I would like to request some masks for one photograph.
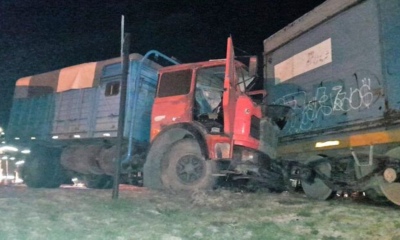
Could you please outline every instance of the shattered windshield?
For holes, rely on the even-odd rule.
[[[196,75],[196,90],[195,95],[196,103],[199,109],[199,114],[209,113],[214,111],[220,104],[222,100],[222,96],[224,89],[225,66],[218,66],[214,67],[204,68],[197,70]]]
[[[196,90],[195,95],[196,103],[199,107],[199,114],[207,113],[215,111],[220,104],[222,100],[222,96],[224,91],[225,65],[217,66],[205,68],[198,69],[196,73]],[[241,92],[245,92],[250,87],[256,77],[250,75],[245,66],[241,65],[236,67],[237,85]]]

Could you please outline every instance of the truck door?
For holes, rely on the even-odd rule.
[[[229,135],[233,135],[235,112],[237,95],[236,90],[237,84],[237,80],[235,66],[235,57],[232,39],[230,36],[227,41],[227,49],[226,62],[225,75],[224,84],[223,103],[224,125],[224,132]]]
[[[152,113],[151,140],[162,130],[162,128],[176,123],[192,121],[193,91],[193,84],[192,77],[193,71],[189,68],[183,68],[181,69],[175,69],[172,71],[161,71],[160,74],[157,94],[153,104]]]
[[[260,106],[256,105],[248,94],[252,93],[246,93],[246,89],[256,80],[254,76],[250,76],[244,65],[237,61],[235,61],[235,56],[233,46],[232,39],[228,37],[226,64],[224,84],[223,104],[224,122],[224,133],[230,137],[233,145],[239,145],[254,149],[258,149],[260,134],[260,121],[262,117]]]

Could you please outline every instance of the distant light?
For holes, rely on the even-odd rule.
[[[112,135],[109,133],[104,133],[103,136],[108,137]]]
[[[15,166],[16,165],[18,166],[23,164],[26,162],[23,160],[22,160],[15,162]]]
[[[15,157],[11,157],[10,160],[15,160]]]
[[[4,156],[0,159],[3,160],[7,160],[8,158],[8,156]]]
[[[75,135],[72,137],[76,138],[80,138],[82,136],[78,135]]]
[[[53,138],[51,139],[56,139],[60,138],[56,135],[51,137]]]
[[[0,148],[0,153],[3,152],[9,151],[16,152],[18,151],[18,148],[10,146],[3,146],[1,147]]]
[[[13,181],[16,183],[23,183],[23,180],[18,178]]]
[[[31,151],[29,149],[25,149],[20,152],[24,154],[29,154]]]
[[[334,141],[319,142],[318,141],[315,145],[316,148],[320,148],[332,146],[336,146],[340,144],[340,142],[336,140]]]
[[[16,140],[20,140],[20,138],[18,137],[13,138]]]
[[[12,175],[6,175],[8,176],[3,176],[2,179],[13,180],[15,177]]]
[[[31,140],[35,140],[37,138],[35,137],[31,137]]]
[[[7,142],[3,141],[0,143],[4,144]]]

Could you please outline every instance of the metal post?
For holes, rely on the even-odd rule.
[[[0,158],[0,186],[3,182],[3,177],[4,177],[2,165],[2,161]],[[2,156],[1,154],[0,156]]]
[[[114,181],[112,197],[113,199],[117,199],[119,195],[119,184],[121,168],[121,162],[123,155],[122,149],[124,129],[125,117],[127,82],[129,70],[129,57],[130,37],[130,33],[125,33],[123,39],[121,48],[122,72],[120,88],[120,103],[118,124],[117,143],[116,148],[117,146],[117,156],[115,156],[115,166]],[[124,21],[124,17],[122,17],[122,22]],[[123,30],[123,22],[122,24],[122,32]]]
[[[8,180],[9,182],[8,176],[9,178],[9,172],[8,159],[7,159],[5,163],[6,163],[6,172],[5,185],[8,185]]]

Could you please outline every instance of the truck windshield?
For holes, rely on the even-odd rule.
[[[196,94],[195,92],[196,103],[199,109],[199,114],[214,112],[216,111],[221,102],[224,89],[225,66],[213,66],[215,67],[204,68],[197,70],[196,75]],[[250,85],[254,80],[254,76],[250,76],[245,66],[239,66],[236,68],[237,78],[237,85],[241,92],[245,92]]]
[[[202,114],[209,113],[213,112],[220,104],[222,99],[224,80],[225,74],[225,66],[216,66],[214,67],[204,68],[197,70],[196,75],[196,90],[195,95],[196,103],[198,110],[198,114]]]

